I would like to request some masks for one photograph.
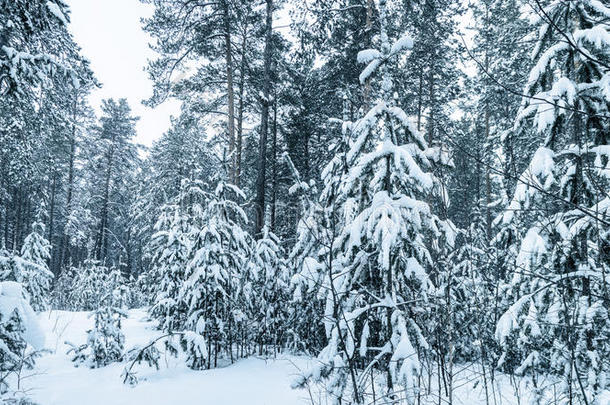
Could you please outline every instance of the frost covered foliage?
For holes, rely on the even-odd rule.
[[[38,325],[34,311],[28,303],[22,287],[19,283],[12,281],[1,281],[0,286],[0,400],[7,398],[10,390],[9,379],[11,375],[23,369],[31,369],[34,364],[36,350],[40,350],[44,343],[44,336]]]
[[[189,367],[200,368],[215,366],[222,351],[233,357],[233,344],[237,344],[240,328],[245,314],[238,304],[243,298],[243,287],[247,274],[248,260],[251,249],[251,238],[244,228],[247,223],[247,217],[237,202],[231,198],[245,198],[241,191],[233,186],[220,182],[213,193],[210,193],[202,216],[203,220],[202,227],[198,229],[193,240],[192,257],[186,268],[185,279],[180,288],[178,298],[186,305],[186,330],[190,332],[185,335],[184,345],[189,356]]]
[[[417,396],[418,381],[422,368],[419,357],[428,347],[421,322],[427,311],[425,304],[434,287],[426,269],[432,265],[432,239],[451,239],[445,234],[446,224],[438,218],[424,200],[440,191],[440,184],[431,172],[430,151],[425,141],[402,109],[392,103],[392,80],[386,66],[398,53],[412,46],[412,40],[406,36],[391,44],[386,33],[385,1],[380,2],[381,50],[365,50],[358,55],[359,62],[369,63],[359,78],[363,83],[378,71],[381,80],[378,101],[366,114],[348,128],[352,139],[344,156],[338,156],[323,173],[326,187],[322,194],[331,196],[325,210],[336,215],[330,221],[337,231],[330,239],[332,243],[322,254],[313,258],[324,270],[326,277],[321,289],[326,301],[324,321],[328,342],[318,356],[320,362],[299,383],[304,384],[307,379],[325,380],[332,397],[338,405],[346,395],[351,395],[354,402],[361,403],[366,386],[381,373],[384,377],[377,382],[384,387],[381,395],[391,400],[401,400],[412,403]],[[344,170],[337,169],[344,158]]]
[[[225,356],[233,360],[234,349],[241,345],[241,353],[252,340],[250,324],[254,302],[263,291],[256,286],[257,274],[266,277],[267,268],[251,265],[252,239],[244,229],[248,218],[234,198],[245,198],[238,188],[220,181],[213,192],[208,192],[201,182],[184,180],[182,184],[180,193],[172,202],[164,207],[156,224],[156,232],[153,236],[149,247],[152,257],[152,270],[147,277],[157,283],[151,315],[158,320],[160,329],[168,333],[167,346],[173,354],[186,353],[186,359],[189,366],[196,369],[215,367],[219,359]],[[261,255],[266,254],[261,247]]]
[[[210,197],[205,184],[200,181],[184,179],[181,183],[179,194],[169,203],[163,206],[155,226],[155,230],[148,248],[152,257],[152,269],[143,278],[142,283],[147,283],[151,287],[144,287],[152,293],[154,303],[151,310],[151,315],[159,321],[159,328],[167,332],[183,330],[186,324],[187,308],[180,296],[180,289],[186,278],[186,269],[195,252],[193,248],[195,239],[206,220],[205,213],[205,207]]]
[[[54,290],[54,303],[61,309],[75,310],[79,311],[86,310],[95,310],[99,308],[107,297],[112,294],[119,287],[126,288],[127,284],[125,279],[119,270],[115,268],[109,268],[103,265],[98,260],[88,259],[80,267],[71,269],[60,276]]]
[[[51,300],[50,304],[53,309],[67,309],[72,307],[72,304],[70,300],[72,291],[71,288],[74,277],[74,268],[65,268],[62,272],[55,280],[51,293]]]
[[[502,293],[511,296],[512,304],[499,320],[495,334],[504,350],[498,366],[513,373],[531,376],[541,401],[552,393],[566,403],[595,403],[609,389],[607,375],[609,368],[607,360],[610,355],[610,327],[606,274],[610,266],[609,248],[610,200],[607,192],[610,187],[610,127],[608,121],[610,101],[610,7],[596,0],[542,2],[542,7],[533,6],[531,22],[537,26],[537,44],[533,52],[534,62],[525,91],[532,98],[524,98],[515,129],[520,130],[532,121],[540,140],[540,146],[523,174],[506,211],[497,221],[504,229],[526,219],[529,225],[522,234],[522,240],[513,264],[514,271]],[[557,376],[562,383],[556,389],[545,385],[540,376],[547,374]]]
[[[47,309],[48,305],[48,298],[50,285],[53,275],[48,268],[47,262],[50,258],[51,245],[44,236],[45,232],[45,225],[39,220],[32,224],[32,232],[25,239],[21,251],[21,258],[30,264],[25,267],[18,281],[22,283],[29,297],[30,303],[32,307],[35,311],[41,311]]]
[[[77,366],[81,364],[85,365],[91,368],[96,368],[103,367],[111,363],[123,360],[124,352],[124,344],[125,338],[121,329],[121,320],[127,317],[127,306],[128,292],[123,288],[119,287],[110,294],[102,298],[101,306],[92,313],[94,320],[94,327],[87,332],[87,342],[79,347],[75,346],[68,352],[72,354],[72,360]]]

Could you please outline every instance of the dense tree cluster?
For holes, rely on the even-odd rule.
[[[601,0],[477,0],[466,6],[459,0],[398,0],[244,1],[141,0],[155,10],[142,24],[158,56],[147,67],[155,88],[147,104],[154,107],[170,96],[183,104],[167,132],[146,151],[134,144],[136,119],[124,99],[104,101],[98,118],[86,101],[97,81],[69,32],[70,12],[63,0],[0,1],[0,396],[10,391],[8,376],[18,367],[31,366],[38,342],[33,312],[50,308],[93,311],[94,324],[84,345],[74,347],[74,360],[94,368],[128,359],[125,381],[137,383],[135,364],[143,361],[158,366],[161,347],[196,369],[216,367],[252,354],[268,355],[287,350],[315,355],[318,360],[294,385],[323,384],[332,403],[451,403],[458,365],[475,364],[489,404],[499,395],[492,386],[499,372],[528,381],[535,403],[595,404],[610,393],[610,300],[607,277],[610,267],[610,5]],[[121,326],[126,307],[147,306],[163,336],[141,349],[126,351]]]

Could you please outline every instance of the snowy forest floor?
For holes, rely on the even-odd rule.
[[[70,348],[65,341],[80,345],[86,341],[86,331],[92,327],[93,321],[88,312],[52,311],[40,314],[40,323],[46,335],[45,347],[51,351],[38,359],[35,369],[23,372],[21,387],[29,397],[41,405],[135,405],[139,404],[154,405],[178,404],[183,405],[218,405],[227,404],[272,405],[307,404],[308,391],[291,389],[291,383],[301,367],[307,367],[308,358],[287,355],[277,359],[248,358],[227,367],[212,370],[192,371],[171,356],[162,359],[161,371],[143,365],[138,368],[138,376],[141,380],[135,388],[123,384],[121,376],[125,364],[117,363],[98,369],[90,369],[86,367],[74,367],[67,352]],[[144,345],[160,334],[154,329],[152,322],[146,321],[146,312],[142,310],[131,310],[123,325],[126,340],[125,349]]]
[[[39,319],[46,336],[45,346],[50,351],[39,358],[34,369],[22,372],[20,389],[41,405],[108,405],[135,405],[139,404],[156,405],[178,404],[183,405],[291,405],[308,404],[325,405],[329,403],[318,387],[295,390],[290,387],[293,380],[315,360],[305,357],[282,355],[276,359],[248,358],[227,367],[210,370],[194,371],[187,368],[184,363],[170,356],[163,357],[160,371],[143,365],[138,367],[139,384],[134,387],[123,384],[121,376],[125,363],[117,363],[98,369],[90,369],[86,367],[74,367],[67,352],[70,347],[65,341],[78,345],[86,341],[86,332],[94,323],[88,312],[51,311],[39,315]],[[484,387],[479,368],[474,366],[456,366],[453,404],[486,404]],[[126,349],[147,344],[160,333],[147,318],[145,310],[131,310],[123,325]],[[495,394],[495,402],[491,397],[489,403],[497,405],[527,404],[532,388],[524,379],[519,382],[497,374],[494,386],[487,389]],[[431,394],[422,399],[424,404],[438,404],[438,390],[433,388]],[[442,398],[440,403],[447,403],[447,398]]]

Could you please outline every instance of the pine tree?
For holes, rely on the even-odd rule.
[[[455,357],[458,362],[480,361],[483,367],[492,367],[495,353],[495,343],[493,334],[496,310],[495,305],[495,297],[497,282],[493,269],[493,263],[490,259],[494,254],[488,243],[485,216],[475,207],[471,225],[459,234],[455,249],[448,258],[449,271],[441,275],[439,291],[446,297],[450,295],[451,304],[448,309],[451,324],[455,327],[455,335],[452,342],[455,348]]]
[[[11,375],[23,368],[28,369],[33,368],[36,355],[31,351],[41,349],[44,342],[44,336],[38,325],[35,313],[28,303],[22,287],[19,283],[12,281],[1,281],[0,286],[0,400],[4,400],[11,387],[9,386]]]
[[[322,349],[327,341],[322,323],[326,302],[327,282],[327,273],[324,263],[336,231],[340,226],[341,220],[333,208],[335,193],[340,184],[341,178],[347,171],[346,156],[350,143],[353,124],[349,119],[349,101],[347,95],[343,96],[343,104],[342,119],[333,119],[341,128],[339,139],[329,149],[334,153],[331,161],[320,171],[325,187],[319,194],[313,180],[308,183],[302,180],[300,173],[289,158],[295,183],[290,190],[291,194],[299,195],[303,214],[297,225],[296,242],[289,255],[288,261],[293,273],[290,284],[292,292],[290,321],[287,325],[294,325],[289,331],[291,337],[290,346],[299,350],[318,351]]]
[[[174,206],[165,207],[155,227],[156,231],[151,240],[150,248],[153,252],[152,263],[152,279],[156,281],[155,302],[151,309],[151,315],[158,320],[160,329],[167,331],[182,330],[186,320],[186,307],[179,297],[179,291],[185,279],[185,269],[190,257],[191,251],[190,226],[184,210],[179,206]]]
[[[92,199],[88,208],[94,213],[96,222],[91,236],[94,244],[92,253],[95,259],[116,267],[122,266],[126,249],[131,246],[126,239],[128,234],[127,229],[129,218],[120,207],[129,207],[132,201],[132,191],[129,186],[134,174],[134,170],[138,160],[136,145],[132,143],[132,139],[135,135],[135,124],[138,118],[132,116],[130,107],[125,99],[113,100],[114,99],[103,100],[100,124],[95,130],[95,136],[86,146],[88,161],[88,166],[86,170],[88,193],[100,197]]]
[[[33,1],[25,0],[3,0],[0,4],[2,11],[0,15],[0,87],[3,93],[12,95],[19,94],[23,95],[37,85],[44,84],[53,75],[53,71],[65,69],[59,60],[55,58],[56,54],[49,51],[55,39],[66,29],[69,21],[67,7],[64,2],[57,0],[48,1],[38,0]]]

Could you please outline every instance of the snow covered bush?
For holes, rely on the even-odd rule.
[[[33,226],[33,231],[26,237],[21,252],[21,256],[11,253],[4,249],[0,249],[0,279],[3,280],[15,281],[22,284],[27,298],[34,310],[39,311],[45,310],[48,306],[50,281],[53,279],[53,274],[48,270],[47,261],[49,257],[50,246],[44,237],[44,225],[36,221]]]

